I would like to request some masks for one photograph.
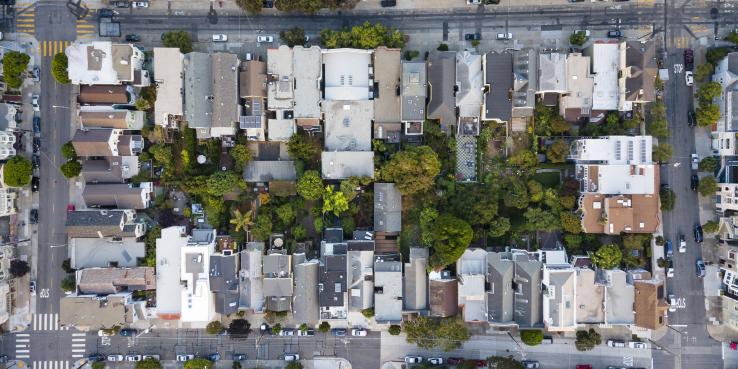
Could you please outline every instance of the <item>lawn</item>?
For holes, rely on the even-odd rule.
[[[536,173],[532,178],[539,182],[545,187],[548,188],[557,188],[560,184],[560,172],[556,171],[557,172],[542,172]]]

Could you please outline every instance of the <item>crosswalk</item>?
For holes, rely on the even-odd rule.
[[[33,361],[31,364],[30,369],[69,369],[70,365],[69,361]]]
[[[17,9],[16,24],[16,28],[17,32],[22,33],[26,33],[31,35],[35,35],[35,8],[33,4],[27,3],[16,3],[15,8]]]
[[[25,359],[30,358],[30,334],[26,333],[16,333],[15,336],[15,355],[16,359]]]
[[[95,13],[92,9],[85,17],[76,21],[76,34],[78,39],[92,39],[97,38],[97,34],[95,18],[93,14]]]
[[[68,330],[70,327],[62,327],[59,323],[59,313],[50,313],[48,314],[35,314],[33,318],[32,327],[34,331],[45,331],[64,330]]]
[[[85,356],[86,348],[85,350],[86,342],[86,333],[72,333],[72,358],[81,358]]]
[[[53,40],[55,41],[39,41],[39,54],[43,56],[53,56],[64,51],[71,43],[70,41]]]
[[[691,43],[691,37],[688,35],[681,35],[679,36],[671,37],[668,41],[668,47],[671,48],[689,48]]]

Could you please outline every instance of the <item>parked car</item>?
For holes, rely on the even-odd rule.
[[[688,125],[693,127],[696,126],[696,115],[694,110],[692,109],[691,108],[688,112]]]
[[[698,278],[703,278],[705,275],[705,265],[702,259],[697,259],[696,264],[696,274]]]
[[[125,36],[125,40],[128,42],[139,42],[141,39],[139,35],[133,34],[128,34]]]
[[[668,259],[669,258],[673,256],[673,249],[672,242],[669,240],[667,240],[665,244],[665,253]]]
[[[685,49],[684,52],[684,58],[685,70],[690,71],[692,71],[694,66],[694,54],[692,49]]]
[[[634,341],[628,343],[630,348],[639,349],[647,349],[648,347],[646,343],[642,342],[638,342]]]
[[[40,69],[38,66],[34,66],[31,72],[31,75],[34,82],[39,82],[40,80]]]
[[[39,167],[40,165],[40,156],[37,154],[33,154],[32,157],[32,166],[34,169]]]
[[[334,336],[341,337],[346,336],[347,332],[347,330],[342,328],[333,328],[335,329],[331,329],[331,334]]]
[[[433,358],[429,358],[428,361],[431,364],[435,365],[439,365],[443,364],[443,358],[437,357]]]
[[[36,292],[36,281],[30,281],[29,286],[29,290],[31,294],[31,295],[35,296]]]
[[[524,360],[521,362],[525,369],[536,369],[540,368],[540,364],[538,361],[532,360]]]
[[[297,335],[300,336],[315,336],[315,330],[313,329],[308,329],[304,331],[300,330],[298,330]]]
[[[67,212],[75,211],[76,209],[75,205],[70,203],[70,204],[67,205]]]
[[[675,312],[676,310],[676,304],[677,304],[675,295],[671,294],[668,296],[669,302],[669,312]]]
[[[423,360],[424,359],[420,356],[405,356],[404,361],[406,362],[404,363],[412,364],[421,363]]]
[[[692,174],[690,180],[690,187],[692,191],[696,191],[698,189],[699,181],[699,176],[698,178],[697,174]]]
[[[696,171],[697,170],[699,169],[699,161],[700,161],[699,157],[696,153],[692,153],[691,156],[691,169]]]
[[[184,362],[189,360],[194,359],[194,355],[190,354],[179,354],[177,355],[176,356],[176,360],[179,362]]]
[[[213,34],[212,37],[212,41],[215,42],[227,42],[228,38],[226,34]]]
[[[232,360],[236,361],[247,360],[247,358],[246,354],[240,353],[234,353],[232,359]]]
[[[8,356],[3,354],[4,355],[0,355],[0,363],[6,363],[8,360]],[[2,32],[0,32],[0,40],[2,39],[1,36],[2,36]]]
[[[130,355],[126,355],[126,361],[133,362],[137,362],[142,360],[142,359],[141,355],[135,354],[128,354]]]
[[[112,18],[118,13],[110,9],[102,8],[103,9],[98,9],[98,17],[101,18]]]
[[[295,329],[288,328],[284,328],[279,332],[279,336],[294,336],[295,334]]]
[[[457,365],[463,362],[465,360],[462,358],[454,357],[450,357],[448,358],[447,359],[447,364],[452,365]]]
[[[121,329],[119,332],[120,336],[128,337],[136,335],[139,332],[135,329],[131,328],[124,328],[126,329]]]
[[[686,71],[685,74],[685,81],[686,85],[691,87],[694,83],[693,74],[691,71]]]
[[[116,362],[120,361],[124,361],[124,356],[120,354],[111,354],[107,355],[107,361]]]
[[[114,1],[110,4],[115,8],[129,8],[131,7],[131,3],[127,1]]]
[[[96,362],[99,361],[103,361],[105,360],[105,356],[101,354],[91,354],[87,357],[88,361]]]
[[[35,134],[39,134],[41,133],[41,129],[40,125],[41,121],[40,117],[36,116],[34,116],[32,120],[33,124],[33,131]]]
[[[115,334],[111,332],[113,331],[101,329],[99,330],[98,331],[98,336],[103,337],[112,336]]]
[[[704,242],[703,241],[703,231],[701,225],[697,224],[699,225],[695,225],[694,230],[694,232],[695,242],[700,243]]]
[[[32,105],[33,111],[37,111],[36,112],[40,111],[39,100],[39,95],[35,94],[33,95],[32,96]]]
[[[260,43],[272,43],[274,39],[273,40],[273,36],[267,36],[263,35],[265,36],[257,36],[257,42]]]
[[[219,361],[221,357],[219,353],[215,353],[208,355],[208,360],[215,362],[215,361]]]
[[[298,361],[300,358],[299,354],[295,353],[288,353],[284,354],[284,360],[287,361]]]
[[[510,32],[506,33],[497,33],[497,40],[511,40],[513,37],[512,33],[508,33]]]
[[[271,327],[266,323],[262,323],[260,326],[260,331],[265,332],[271,332]]]
[[[611,339],[607,341],[607,346],[610,347],[618,348],[622,348],[626,347],[625,342],[620,340],[615,340]]]
[[[33,178],[32,176],[31,186],[32,192],[37,192],[39,188],[40,181],[39,177],[34,176]]]
[[[679,252],[681,253],[685,253],[686,251],[686,243],[685,236],[682,234],[680,234],[679,237]]]
[[[37,224],[38,222],[38,209],[31,209],[30,214],[30,218],[29,220],[31,224]]]
[[[622,37],[622,32],[619,30],[610,30],[609,32],[608,30],[607,37],[610,38],[618,38]]]
[[[351,332],[352,336],[367,336],[367,332],[368,333],[366,329],[361,328],[359,329],[352,329]]]
[[[465,40],[469,41],[476,40],[481,40],[481,34],[479,33],[467,33],[469,34],[465,34]]]
[[[577,364],[575,368],[578,369],[592,369],[592,365],[588,364]]]
[[[36,153],[40,150],[41,140],[39,137],[34,137],[32,141],[33,152]]]
[[[396,6],[396,0],[382,0],[380,3],[381,7],[392,7]]]
[[[137,1],[132,3],[133,8],[148,8],[149,6],[149,5],[148,1]]]
[[[147,359],[156,360],[160,360],[160,355],[156,354],[146,354],[148,355],[143,355],[142,358],[144,360],[149,360]]]

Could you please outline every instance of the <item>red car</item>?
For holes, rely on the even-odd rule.
[[[731,350],[738,350],[738,342],[731,342],[729,347],[730,347]]]
[[[487,365],[488,365],[486,360],[477,360],[476,363],[477,367],[487,367]]]
[[[464,359],[463,358],[451,357],[446,360],[448,365],[457,365],[461,363]]]
[[[576,364],[576,369],[592,369],[592,365],[588,364],[578,364],[577,366]]]
[[[68,204],[67,206],[67,210],[68,212],[75,211],[75,209],[76,209],[74,204]]]

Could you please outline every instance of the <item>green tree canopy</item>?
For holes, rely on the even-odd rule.
[[[576,331],[576,337],[575,346],[578,351],[589,351],[601,344],[601,335],[591,328],[587,331]]]
[[[15,51],[6,51],[3,56],[2,62],[3,66],[3,73],[4,79],[8,87],[12,89],[17,89],[21,87],[23,81],[23,77],[30,61],[30,56],[26,54]]]
[[[391,335],[399,335],[401,332],[401,326],[399,325],[390,325],[390,327],[388,329],[388,333]]]
[[[207,191],[211,196],[220,197],[238,187],[242,187],[243,183],[242,177],[230,171],[217,171],[208,177],[206,182],[207,184]]]
[[[162,369],[162,365],[161,365],[160,361],[152,358],[148,358],[141,361],[136,362],[135,367],[135,369]]]
[[[698,186],[698,192],[703,196],[713,196],[718,189],[717,182],[715,178],[711,176],[708,176],[700,178]]]
[[[404,47],[405,41],[405,35],[396,29],[386,27],[380,23],[372,24],[368,21],[360,25],[354,26],[349,29],[345,28],[341,30],[337,31],[329,29],[323,29],[320,33],[321,42],[327,49],[338,48],[346,48],[373,49],[382,46],[386,46],[390,48],[400,48]]]
[[[30,184],[32,173],[32,163],[26,158],[19,156],[13,156],[3,165],[3,180],[5,184],[10,187],[22,187]]]
[[[548,231],[548,232],[557,230],[561,228],[560,220],[558,214],[549,209],[545,210],[541,208],[533,207],[527,209],[523,215],[526,220],[526,227],[532,231]]]
[[[622,253],[620,249],[617,245],[614,244],[602,245],[596,252],[594,252],[591,256],[592,263],[598,267],[604,269],[611,269],[615,268],[619,266],[622,258]]]
[[[287,202],[277,207],[276,212],[277,218],[281,221],[283,225],[287,226],[291,225],[295,218],[295,212],[293,208],[291,203]]]
[[[432,349],[438,347],[445,351],[451,351],[460,347],[465,341],[469,340],[470,336],[466,325],[459,317],[445,318],[438,320],[423,316],[421,316],[403,323],[403,329],[406,334],[406,339],[408,343],[414,343],[419,347],[425,349]]]
[[[293,47],[297,45],[303,45],[305,42],[305,32],[303,28],[298,27],[294,27],[287,30],[280,31],[280,38],[285,45],[286,43],[289,47]]]
[[[706,127],[715,124],[720,117],[720,111],[718,106],[714,104],[701,104],[697,108],[695,114],[697,125],[701,127]]]
[[[547,148],[546,155],[549,160],[553,163],[561,163],[565,162],[567,157],[569,153],[570,147],[568,143],[562,139],[557,140]]]
[[[706,233],[715,233],[717,232],[719,228],[719,224],[718,222],[713,220],[708,221],[702,225],[703,231]]]
[[[473,225],[487,225],[497,215],[498,207],[498,195],[491,186],[480,184],[467,184],[465,185],[456,187],[456,191],[448,200],[448,208],[449,212]]]
[[[673,154],[673,150],[672,146],[666,143],[661,143],[661,144],[653,146],[652,156],[654,160],[660,163],[664,163],[669,161]]]
[[[316,200],[322,197],[324,192],[323,182],[319,173],[314,170],[308,170],[298,179],[296,187],[297,193],[303,198],[307,200]]]
[[[720,163],[718,158],[713,156],[707,156],[700,161],[699,166],[699,170],[702,171],[706,172],[713,173],[718,169],[719,163]]]
[[[298,361],[290,361],[292,362],[288,362],[285,368],[286,369],[303,369],[303,365]]]
[[[528,329],[522,330],[520,332],[521,341],[529,346],[536,346],[542,343],[543,339],[543,331],[539,329]]]
[[[106,365],[107,364],[103,361],[96,361],[91,364],[91,368],[94,369],[105,369]]]
[[[65,53],[61,52],[54,55],[51,66],[51,70],[53,78],[60,84],[69,84],[71,81],[68,76],[68,58]]]
[[[419,219],[419,224],[421,236],[421,245],[425,247],[431,247],[433,243],[433,226],[436,220],[439,216],[438,211],[434,208],[433,207],[422,208]]]
[[[672,210],[675,204],[676,198],[674,191],[669,188],[668,189],[664,188],[665,189],[661,189],[659,194],[661,203],[660,207],[662,211]]]
[[[201,358],[196,358],[187,361],[183,364],[184,369],[210,369],[212,368],[214,363],[211,361],[207,359]]]
[[[325,333],[329,332],[331,328],[331,325],[326,321],[322,321],[318,328],[318,329],[320,332]]]
[[[10,263],[9,271],[11,275],[17,278],[21,277],[25,275],[30,271],[30,267],[28,262],[18,259],[13,259]]]
[[[332,212],[334,215],[339,216],[349,208],[348,201],[343,193],[339,191],[334,191],[332,186],[326,186],[323,195],[323,206],[322,211],[323,213]]]
[[[709,63],[704,63],[697,66],[694,71],[694,77],[697,82],[702,82],[708,79],[714,72],[714,66]]]
[[[247,336],[251,333],[251,326],[248,320],[239,318],[240,319],[235,319],[231,321],[228,328],[228,332],[232,337],[237,336],[241,338],[245,338]]]
[[[580,218],[570,211],[562,211],[559,215],[562,229],[567,232],[573,234],[578,234],[582,231]]]
[[[79,176],[82,170],[82,164],[74,159],[73,161],[69,161],[65,163],[60,166],[60,170],[65,177],[66,178],[73,178]]]
[[[75,290],[76,288],[76,279],[74,275],[68,275],[60,281],[60,288],[66,292],[70,292]]]
[[[471,226],[466,222],[449,214],[439,215],[437,220],[434,222],[433,231],[434,244],[433,245],[434,252],[429,261],[430,266],[435,269],[440,269],[455,262],[459,259],[466,249],[471,241],[473,236],[473,232]]]
[[[720,96],[721,92],[721,87],[720,83],[716,82],[709,82],[701,85],[696,94],[701,103],[712,103],[714,99]]]
[[[428,146],[417,146],[394,154],[391,159],[382,169],[382,178],[389,181],[395,182],[398,190],[404,195],[409,195],[427,190],[433,186],[435,178],[440,172],[440,162],[436,153]]]
[[[192,40],[190,35],[187,31],[181,30],[175,30],[163,33],[162,39],[164,47],[179,48],[182,53],[185,54],[192,52]]]
[[[506,234],[509,230],[511,226],[510,220],[505,217],[499,217],[491,221],[489,225],[488,234],[491,237],[500,237]]]
[[[570,37],[570,43],[574,45],[582,46],[587,40],[586,32],[582,31],[578,31],[580,32],[571,33],[573,34]]]
[[[291,157],[295,159],[303,161],[309,164],[319,164],[322,150],[321,142],[316,137],[299,134],[295,134],[290,137],[288,144],[288,150]]]
[[[207,324],[206,328],[206,332],[209,334],[220,334],[224,329],[224,328],[220,321],[212,321]]]
[[[522,363],[512,357],[494,356],[489,358],[488,356],[487,361],[490,368],[501,369],[525,369]],[[470,369],[476,368],[476,364],[472,367],[467,367]],[[470,360],[466,360],[473,363],[476,362]]]
[[[513,166],[520,167],[525,170],[531,170],[538,166],[538,159],[536,155],[532,151],[528,150],[522,150],[508,158],[508,165]]]
[[[229,154],[233,157],[235,164],[235,168],[237,172],[241,172],[245,167],[248,162],[252,160],[252,153],[248,148],[246,144],[237,144],[232,148],[230,149]]]
[[[318,11],[324,5],[322,0],[282,0],[274,2],[276,7],[279,11],[293,12],[300,12],[308,14],[312,14]]]
[[[236,4],[242,9],[247,12],[251,14],[256,14],[260,13],[263,7],[263,0],[236,0]]]
[[[505,206],[511,208],[523,209],[527,207],[529,202],[528,191],[527,184],[517,177],[509,177],[505,189],[507,190],[502,193],[502,199]]]
[[[77,158],[76,150],[75,150],[73,145],[71,141],[69,141],[62,145],[61,150],[62,155],[65,159],[69,160],[73,160]]]
[[[272,231],[272,222],[271,215],[266,212],[261,212],[256,216],[252,231],[252,235],[255,239],[260,241],[264,241],[268,239]]]
[[[170,147],[163,145],[159,144],[155,144],[149,148],[149,152],[153,157],[156,162],[165,167],[170,168],[173,162],[173,155]]]

